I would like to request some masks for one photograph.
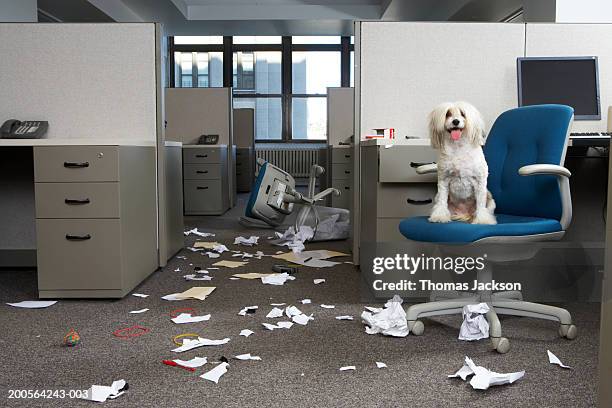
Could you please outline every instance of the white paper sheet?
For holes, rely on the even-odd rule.
[[[489,337],[489,324],[484,315],[490,310],[486,303],[481,303],[477,304],[465,305],[463,308],[463,322],[461,326],[458,338],[459,340],[474,341],[487,338]]]
[[[348,256],[347,254],[340,252],[325,250],[314,250],[310,251],[304,251],[300,253],[289,252],[287,253],[282,253],[271,256],[276,259],[281,259],[285,261],[309,267],[321,268],[324,267],[331,267],[339,264],[340,262],[327,261],[326,259],[335,257]]]
[[[242,329],[239,335],[241,336],[248,337],[253,334],[254,334],[254,332],[248,329]]]
[[[229,367],[229,363],[223,362],[211,370],[201,375],[200,374],[200,378],[213,382],[217,384],[220,378],[227,372],[227,368]]]
[[[485,390],[494,385],[510,384],[518,380],[524,376],[525,371],[509,373],[497,373],[489,370],[484,367],[476,365],[469,357],[465,357],[465,362],[463,367],[454,374],[447,377],[452,378],[459,377],[465,381],[470,375],[474,375],[470,381],[470,385],[475,389],[480,390]]]
[[[23,302],[13,303],[8,303],[6,304],[14,307],[23,308],[33,309],[36,308],[46,308],[53,305],[57,303],[57,301],[21,301]]]
[[[295,315],[291,318],[293,322],[302,325],[306,325],[309,321],[314,319],[312,315],[298,314],[300,315]]]
[[[333,305],[321,304],[320,307],[327,309],[334,309],[335,307],[335,305]]]
[[[199,337],[196,339],[185,339],[180,347],[171,350],[174,352],[182,352],[190,350],[196,348],[204,346],[213,346],[227,344],[230,340],[230,338],[226,338],[219,340],[212,340]]]
[[[365,306],[364,308],[372,313],[378,313],[382,311],[383,309],[384,308],[379,308],[375,307]]]
[[[382,368],[387,368],[387,365],[385,363],[381,362],[376,362],[376,364],[377,368],[381,369]]]
[[[289,280],[293,280],[297,279],[293,276],[292,276],[287,273],[282,273],[278,274],[271,274],[267,276],[261,278],[262,283],[272,285],[284,285],[285,282]]]
[[[301,302],[303,304],[311,304],[311,299],[302,299]]]
[[[343,371],[356,370],[356,367],[354,366],[345,366],[340,368],[339,367],[339,371]]]
[[[302,314],[302,310],[301,312],[297,307],[291,305],[285,308],[285,312],[286,316],[290,318],[293,316],[299,315]]]
[[[296,234],[293,226],[289,227],[283,234],[275,232],[277,239],[271,241],[272,244],[280,246],[286,246],[291,249],[294,253],[298,253],[303,251],[305,247],[304,243],[309,240],[313,238],[314,234],[312,227],[303,225],[299,227],[299,230]]]
[[[163,296],[162,299],[170,301],[179,300],[192,299],[203,300],[212,293],[215,289],[215,287],[193,287],[181,293],[170,294]]]
[[[265,316],[268,318],[278,318],[283,316],[283,310],[279,308],[275,307]]]
[[[408,335],[409,331],[405,312],[402,306],[403,300],[397,295],[396,295],[385,304],[385,308],[379,312],[373,313],[364,311],[361,316],[362,321],[366,326],[366,334],[376,334],[381,333],[385,335],[396,337],[404,337]]]
[[[340,320],[354,320],[354,317],[350,315],[342,315],[340,316],[336,316],[335,319]]]
[[[246,354],[237,355],[233,358],[240,360],[252,360],[257,361],[261,360],[261,357],[257,356],[253,356],[249,353],[246,353]]]
[[[205,357],[196,357],[190,360],[182,360],[178,359],[172,360],[176,363],[180,365],[185,367],[196,368],[200,367],[207,363],[207,358]]]
[[[243,236],[239,236],[235,238],[234,244],[249,246],[257,245],[259,237],[257,236],[250,236],[249,238],[241,237]]]
[[[190,274],[188,275],[184,275],[185,280],[190,281],[210,281],[212,280],[212,276],[206,275],[199,275],[199,276],[196,274]]]
[[[246,313],[250,310],[257,310],[258,308],[258,306],[247,306],[243,308],[238,312],[238,315],[243,316],[247,316],[245,315],[250,314],[248,313]]]
[[[187,313],[182,313],[177,316],[171,319],[174,323],[179,324],[192,323],[204,321],[208,321],[210,319],[211,315],[209,314],[201,316],[192,316],[191,314]]]
[[[282,321],[275,324],[277,325],[266,323],[262,323],[263,326],[267,329],[271,331],[275,330],[276,329],[288,329],[294,324],[291,322],[286,321]]]
[[[283,306],[287,304],[285,303],[272,303],[269,305],[277,307],[278,306]]]
[[[213,252],[206,252],[205,255],[207,255],[209,259],[215,259],[220,257],[221,255],[219,253]]]
[[[229,250],[225,245],[221,244],[217,245],[216,245],[212,248],[213,250],[214,251],[220,254],[224,253],[225,252],[229,251]]]
[[[188,236],[192,234],[196,235],[200,237],[212,237],[216,235],[213,233],[200,232],[197,227],[192,229],[184,232],[185,237],[186,236]]]
[[[143,298],[147,298],[149,295],[146,294],[134,293],[133,292],[132,296]]]
[[[138,314],[143,313],[150,310],[151,309],[145,308],[143,309],[131,311],[128,313],[133,314]]]
[[[548,357],[549,361],[549,363],[558,365],[563,368],[570,369],[571,369],[571,367],[563,364],[557,356],[553,354],[550,350],[547,350]]]
[[[98,402],[105,402],[108,398],[112,399],[116,398],[124,393],[124,391],[120,391],[127,385],[126,381],[122,379],[113,382],[111,386],[92,385],[88,390],[81,398],[81,399],[93,401]]]
[[[325,282],[327,280],[323,279],[314,279],[313,282],[315,284],[320,284]]]

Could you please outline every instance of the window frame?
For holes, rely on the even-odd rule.
[[[169,87],[176,88],[174,52],[223,52],[223,87],[233,87],[233,52],[281,51],[281,93],[261,93],[242,91],[232,92],[234,98],[281,98],[281,139],[256,139],[255,143],[324,143],[326,140],[314,139],[294,139],[292,132],[292,110],[293,98],[322,98],[328,96],[324,94],[293,94],[292,89],[292,52],[297,51],[307,52],[312,51],[331,51],[340,52],[341,87],[350,87],[350,53],[355,50],[350,36],[341,36],[339,44],[292,44],[292,36],[282,36],[280,44],[233,44],[233,36],[223,36],[223,44],[174,44],[174,37],[170,36],[168,40],[169,72]],[[255,75],[255,61],[252,74]]]

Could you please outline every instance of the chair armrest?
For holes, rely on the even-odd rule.
[[[535,164],[531,165],[527,165],[522,167],[518,170],[519,175],[523,176],[540,175],[550,175],[563,176],[568,178],[571,176],[571,172],[566,168],[562,166],[558,165],[550,164]]]
[[[432,163],[430,164],[422,165],[415,168],[416,173],[421,175],[433,173],[437,173],[437,165],[436,163]]]

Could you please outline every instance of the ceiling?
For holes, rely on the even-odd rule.
[[[167,35],[351,35],[353,30],[353,20],[443,21],[457,18],[467,6],[473,9],[468,15],[475,15],[474,4],[483,0],[64,0],[60,1],[38,0],[39,8],[63,21],[77,21],[81,13],[83,21],[161,22]]]

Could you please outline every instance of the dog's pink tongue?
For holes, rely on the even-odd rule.
[[[456,141],[460,139],[462,131],[458,129],[453,129],[450,134],[452,139]]]

